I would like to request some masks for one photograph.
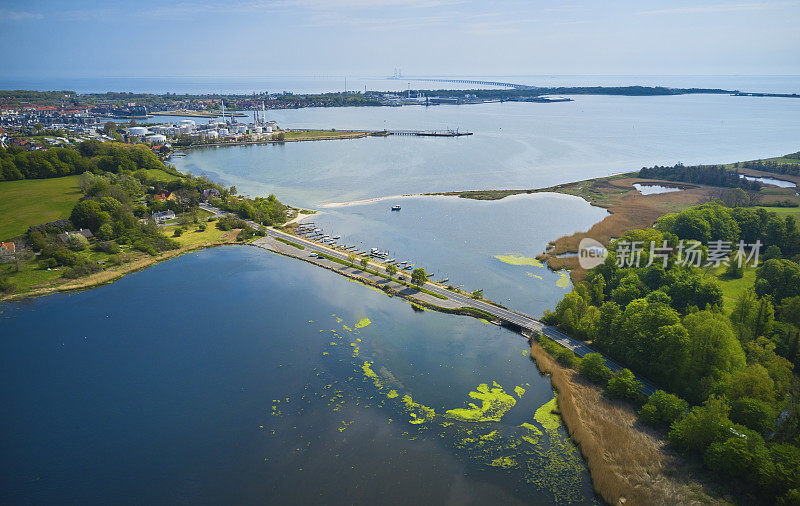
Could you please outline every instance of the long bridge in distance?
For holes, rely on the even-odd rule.
[[[493,86],[518,89],[534,89],[537,87],[515,83],[466,79],[455,79],[433,78],[416,78],[396,77],[392,77],[388,79],[397,80],[430,82],[482,85],[483,86]]]

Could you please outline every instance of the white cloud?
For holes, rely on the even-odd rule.
[[[43,15],[39,13],[30,12],[22,11],[12,11],[0,9],[0,21],[16,21],[34,19],[42,19]]]
[[[698,13],[712,13],[767,10],[776,9],[784,7],[791,7],[800,5],[799,1],[781,1],[779,2],[768,2],[740,4],[728,4],[702,5],[682,8],[664,9],[638,12],[638,14],[645,15],[693,14]]]

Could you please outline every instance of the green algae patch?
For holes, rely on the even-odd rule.
[[[412,398],[410,395],[404,395],[402,399],[405,408],[411,417],[410,423],[416,425],[431,421],[436,415],[434,409],[416,402]]]
[[[514,468],[518,465],[516,461],[511,457],[505,456],[492,460],[490,463],[491,466],[506,469]]]
[[[544,434],[539,430],[539,428],[534,425],[527,422],[524,423],[519,426],[523,428],[524,428],[533,433],[540,436]]]
[[[475,391],[469,392],[469,397],[481,401],[480,407],[473,403],[469,403],[467,408],[459,408],[446,411],[445,416],[465,422],[485,422],[492,421],[499,422],[504,414],[516,405],[516,401],[513,396],[506,393],[500,385],[494,382],[491,390],[487,384],[480,384]]]
[[[363,328],[371,324],[371,322],[369,318],[362,318],[359,322],[355,324],[355,328],[358,329]]]
[[[491,325],[491,322],[485,319],[481,318],[480,321],[484,323],[484,324]]]
[[[516,255],[510,254],[508,255],[496,255],[493,257],[503,262],[512,265],[520,266],[527,265],[537,267],[543,267],[543,263],[535,258],[527,257],[520,255]]]
[[[560,418],[553,411],[557,409],[557,397],[555,397],[536,410],[534,415],[534,419],[543,426],[548,433],[557,431],[560,426]]]
[[[361,367],[365,376],[372,380],[373,384],[379,389],[381,389],[383,385],[383,381],[381,379],[371,368],[372,362],[365,361]]]
[[[350,332],[354,331],[351,328],[346,325],[343,325],[343,328],[348,331]]]
[[[514,389],[515,393],[517,394],[518,398],[521,398],[524,394],[526,390],[526,389],[521,386],[516,386]]]
[[[537,278],[535,279],[543,280],[543,277],[540,275],[535,274],[526,271],[526,275],[530,277]]]
[[[485,435],[479,437],[480,440],[485,442],[488,441],[496,441],[500,437],[498,432],[499,431],[495,430]]]
[[[386,394],[388,398],[392,399],[398,397],[399,394],[398,393],[396,390],[392,389]]]
[[[560,271],[560,278],[556,282],[556,286],[563,289],[568,289],[570,285],[569,271],[563,270],[565,271]]]

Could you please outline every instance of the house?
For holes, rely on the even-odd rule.
[[[15,243],[13,242],[2,242],[0,245],[0,256],[10,256],[16,254]]]
[[[167,221],[175,218],[175,213],[171,209],[166,211],[159,212],[152,214],[152,219],[158,223],[163,223]]]
[[[178,199],[177,198],[174,193],[170,192],[166,190],[164,190],[154,195],[154,200],[158,200],[162,202],[168,201],[175,201]]]
[[[202,191],[201,196],[201,200],[206,202],[212,199],[213,198],[218,198],[220,197],[220,193],[217,189],[213,188],[209,188],[211,189],[206,189]]]
[[[89,229],[85,229],[81,229],[76,231],[71,231],[63,233],[57,235],[57,238],[63,243],[67,243],[70,236],[74,234],[78,234],[83,235],[87,240],[95,238],[92,233]]]

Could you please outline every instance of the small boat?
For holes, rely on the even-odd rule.
[[[337,240],[340,239],[341,236],[339,235],[334,235],[336,236],[332,236],[332,238]]]
[[[399,211],[401,210],[401,206],[399,205],[395,205],[391,207],[392,212],[393,211]]]

